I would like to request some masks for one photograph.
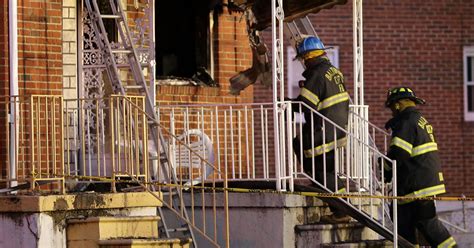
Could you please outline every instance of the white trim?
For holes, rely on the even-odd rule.
[[[467,67],[467,57],[473,57],[473,59],[472,63],[474,63],[474,46],[465,46],[463,50],[463,83],[464,105],[464,120],[467,121],[474,121],[474,111],[468,111],[468,98],[467,94],[468,88],[466,87],[470,86],[474,87],[474,79],[471,79],[473,81],[466,81],[468,80],[467,75],[468,68]],[[474,71],[472,71],[472,77],[474,78]]]
[[[17,0],[9,0],[9,64],[10,70],[9,74],[10,86],[10,97],[19,96],[18,75],[18,14],[17,10],[18,6]],[[17,175],[16,174],[17,167],[16,154],[16,149],[18,148],[19,132],[18,134],[19,126],[19,105],[15,99],[11,97],[12,103],[14,100],[14,104],[11,104],[10,109],[10,114],[12,117],[10,121],[10,155],[9,175],[10,179],[16,179]],[[17,185],[17,181],[11,181],[9,186],[13,187]]]

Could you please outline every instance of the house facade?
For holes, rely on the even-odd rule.
[[[413,87],[419,96],[426,99],[428,104],[421,108],[435,127],[448,189],[452,194],[469,194],[472,175],[470,165],[473,161],[473,97],[472,75],[473,19],[470,14],[474,5],[469,1],[439,1],[427,4],[422,1],[399,2],[365,1],[364,6],[364,64],[365,100],[370,110],[370,120],[381,127],[390,116],[383,104],[387,88],[400,85]],[[271,102],[271,89],[258,84],[247,88],[237,96],[231,95],[229,78],[253,65],[246,27],[245,16],[241,10],[217,1],[198,2],[192,0],[188,13],[178,16],[172,15],[179,6],[173,3],[158,3],[151,7],[151,2],[139,1],[122,1],[126,9],[130,25],[136,28],[136,33],[148,38],[143,40],[145,49],[150,40],[156,41],[156,72],[152,79],[156,81],[156,98],[159,105],[199,103],[229,103]],[[100,97],[108,93],[103,69],[94,58],[94,36],[87,18],[84,2],[71,0],[59,1],[18,1],[18,95],[25,96],[34,94],[47,95],[60,95],[67,99]],[[311,16],[316,29],[325,43],[336,47],[338,64],[346,76],[347,84],[352,89],[352,27],[351,4],[344,4]],[[9,22],[3,22],[0,42],[3,52],[0,79],[0,86],[4,95],[9,95],[11,86],[10,71]],[[288,80],[298,77],[291,60],[287,60]],[[3,20],[11,20],[7,2],[1,6]],[[212,77],[213,82],[196,79],[202,69]],[[2,144],[2,153],[7,153],[6,140]],[[268,31],[265,36],[268,45],[270,40]],[[150,24],[154,12],[154,25]],[[194,78],[191,83],[183,79]],[[154,60],[149,57],[146,63]],[[270,141],[269,150],[273,147]]]

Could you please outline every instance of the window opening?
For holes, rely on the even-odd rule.
[[[207,85],[215,86],[215,83],[209,73],[211,40],[210,33],[210,13],[216,1],[208,0],[175,1],[163,0],[157,0],[155,10],[155,28],[156,58],[156,71],[158,80],[174,77],[191,79]]]

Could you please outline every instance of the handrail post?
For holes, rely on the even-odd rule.
[[[393,202],[393,234],[394,236],[393,241],[394,247],[398,247],[398,213],[397,186],[397,167],[396,160],[393,160],[393,164],[392,168],[393,172],[392,187],[393,197],[394,195]]]

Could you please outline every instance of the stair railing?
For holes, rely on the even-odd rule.
[[[385,228],[392,231],[394,235],[394,242],[397,242],[397,218],[396,207],[393,208],[393,223],[384,215],[391,200],[393,206],[397,206],[396,199],[391,197],[396,196],[396,163],[378,150],[373,141],[377,136],[383,137],[384,143],[388,142],[386,133],[372,125],[370,139],[359,133],[364,128],[362,124],[369,125],[364,117],[353,114],[349,115],[349,128],[343,128],[302,102],[285,102],[281,104],[282,115],[287,116],[287,122],[291,122],[290,128],[286,128],[285,135],[291,137],[303,137],[307,140],[305,148],[302,139],[299,139],[299,149],[293,154],[293,147],[289,145],[286,160],[288,164],[294,164],[293,168],[280,169],[282,173],[286,171],[294,174],[294,179],[306,178],[330,192],[348,194],[352,197],[345,198],[346,203],[355,207],[368,218],[377,221]],[[385,178],[383,166],[393,167],[393,189],[389,191],[385,188]],[[292,106],[296,108],[297,116],[303,116],[305,110],[310,119],[304,121],[300,119],[292,121],[289,117],[293,112]],[[320,125],[310,125],[306,131],[303,130],[303,122],[314,123],[318,121]],[[317,141],[314,135],[317,131],[321,133],[321,138]],[[334,165],[334,173],[326,172]],[[299,161],[307,162],[306,169]],[[330,156],[330,152],[334,152],[334,157]],[[292,174],[281,174],[289,177]],[[334,186],[329,182],[335,182]]]

